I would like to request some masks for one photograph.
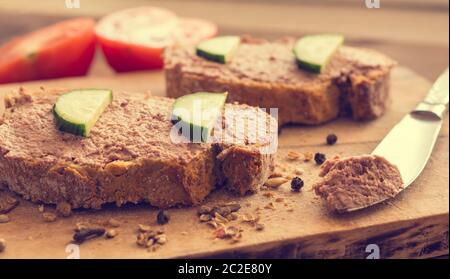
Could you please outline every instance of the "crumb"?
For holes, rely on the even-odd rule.
[[[307,162],[311,161],[313,157],[313,154],[311,152],[308,152],[304,153],[304,161]]]
[[[55,214],[47,212],[46,212],[42,214],[44,221],[45,222],[52,222],[56,221],[57,217]]]
[[[199,216],[200,223],[201,222],[207,222],[211,220],[212,218],[213,217],[209,214],[203,214]]]
[[[66,202],[61,202],[57,205],[56,209],[59,214],[64,217],[69,217],[72,213],[72,209],[70,204]]]
[[[275,204],[274,206],[273,202],[271,202],[264,206],[265,209],[276,209]]]
[[[298,152],[294,151],[289,151],[287,154],[287,159],[290,160],[296,160],[300,158],[300,154]]]
[[[304,174],[305,171],[301,168],[296,168],[294,172],[295,175],[300,175]]]
[[[149,226],[141,224],[138,224],[138,230],[141,232],[148,232],[152,231],[152,228]]]
[[[268,179],[265,183],[266,186],[272,188],[277,188],[281,186],[283,184],[289,181],[288,180],[288,179],[282,177],[278,177],[276,178],[272,178]]]
[[[270,178],[282,177],[283,176],[282,173],[278,172],[276,172],[272,173],[269,177]]]
[[[274,193],[272,192],[266,192],[262,195],[268,198],[272,198],[274,195]]]
[[[260,223],[256,223],[255,225],[255,229],[258,231],[260,231],[264,229],[265,228],[264,224]]]
[[[113,238],[117,236],[118,235],[118,231],[114,229],[108,229],[106,232],[106,237],[109,238]]]

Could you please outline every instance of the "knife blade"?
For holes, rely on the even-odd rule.
[[[384,157],[390,162],[398,167],[404,183],[402,191],[416,180],[426,165],[430,157],[443,122],[443,117],[449,101],[449,69],[447,68],[436,81],[428,93],[425,99],[412,111],[407,115],[398,123],[394,127],[385,137],[373,151],[372,154]],[[357,210],[377,204],[385,200],[383,199],[360,208],[350,208],[346,210],[349,212]]]
[[[422,102],[410,113],[403,118],[387,135],[374,150],[371,154],[382,156],[399,168],[404,184],[404,188],[408,187],[419,175],[424,168],[431,154],[443,122],[443,116],[449,101],[449,70],[447,69],[437,80],[434,84],[423,102]]]

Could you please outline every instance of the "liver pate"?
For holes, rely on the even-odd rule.
[[[363,155],[365,156],[351,157],[342,159],[336,158],[326,161],[322,166],[320,176],[324,178],[313,186],[315,193],[324,199],[329,210],[335,212],[344,212],[348,209],[364,207],[385,199],[393,197],[402,190],[403,182],[399,170],[384,158],[376,155]]]
[[[279,125],[290,123],[319,124],[333,119],[344,113],[350,111],[354,119],[372,119],[380,115],[384,112],[389,91],[390,72],[395,62],[386,56],[375,51],[344,46],[334,56],[323,72],[319,75],[298,69],[292,50],[295,40],[291,38],[286,38],[270,42],[265,40],[250,38],[243,38],[242,42],[230,63],[225,65],[209,61],[197,56],[193,47],[176,47],[167,49],[165,53],[165,65],[167,94],[171,97],[176,97],[196,91],[207,91],[218,92],[229,91],[228,101],[243,103],[264,108],[279,108]]]
[[[242,111],[262,111],[251,106],[226,104],[226,112],[215,126],[213,140],[208,143],[173,143],[169,136],[172,125],[170,120],[173,99],[149,96],[141,98],[123,93],[114,92],[114,101],[105,111],[92,129],[89,137],[85,138],[58,131],[55,126],[52,107],[61,90],[29,94],[22,89],[6,97],[6,111],[0,122],[0,182],[28,199],[54,204],[66,201],[73,207],[98,208],[103,204],[113,202],[117,204],[145,202],[160,207],[197,204],[203,200],[215,186],[225,184],[228,188],[241,194],[254,191],[267,179],[273,168],[274,154],[261,153],[261,148],[268,147],[277,131],[276,121],[267,114],[264,114],[271,131],[256,131],[254,137],[232,128],[231,117],[240,117]],[[250,127],[256,129],[256,122],[247,119]],[[220,135],[227,135],[224,140],[219,139]]]

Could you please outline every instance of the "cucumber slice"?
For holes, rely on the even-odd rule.
[[[296,43],[294,47],[294,53],[296,57],[297,63],[300,68],[316,73],[320,73],[325,67],[329,61],[332,56],[343,43],[344,41],[344,37],[340,35],[328,34],[323,34],[317,35],[306,36],[299,39]]]
[[[197,45],[196,52],[198,56],[217,62],[224,64],[230,62],[240,43],[240,36],[222,36],[211,39],[203,41]]]
[[[228,93],[217,93],[200,92],[192,94],[185,95],[176,99],[173,106],[172,117],[173,122],[177,124],[178,127],[181,127],[183,136],[187,137],[193,142],[206,142],[211,134],[215,124],[223,109]]]
[[[53,109],[56,120],[57,126],[59,130],[86,137],[89,136],[90,131],[105,109],[112,101],[113,97],[111,90],[101,89],[82,89],[71,91],[59,97]]]

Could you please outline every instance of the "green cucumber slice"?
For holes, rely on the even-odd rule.
[[[207,142],[208,139],[222,111],[228,94],[227,92],[221,93],[199,92],[183,96],[176,99],[173,106],[172,117],[173,122],[177,124],[177,126],[182,128],[182,134],[193,142]]]
[[[224,64],[230,62],[240,43],[240,36],[222,36],[203,41],[197,45],[196,52],[198,56],[217,62]]]
[[[86,137],[89,136],[90,131],[97,121],[107,106],[112,102],[113,96],[111,90],[101,89],[81,89],[71,91],[59,97],[53,109],[56,120],[56,123],[59,130]]]
[[[299,39],[296,43],[294,47],[294,54],[295,54],[298,66],[302,69],[316,73],[320,73],[325,67],[329,61],[332,56],[344,42],[344,37],[340,35],[330,34],[322,34],[320,35],[316,35],[306,36]]]

